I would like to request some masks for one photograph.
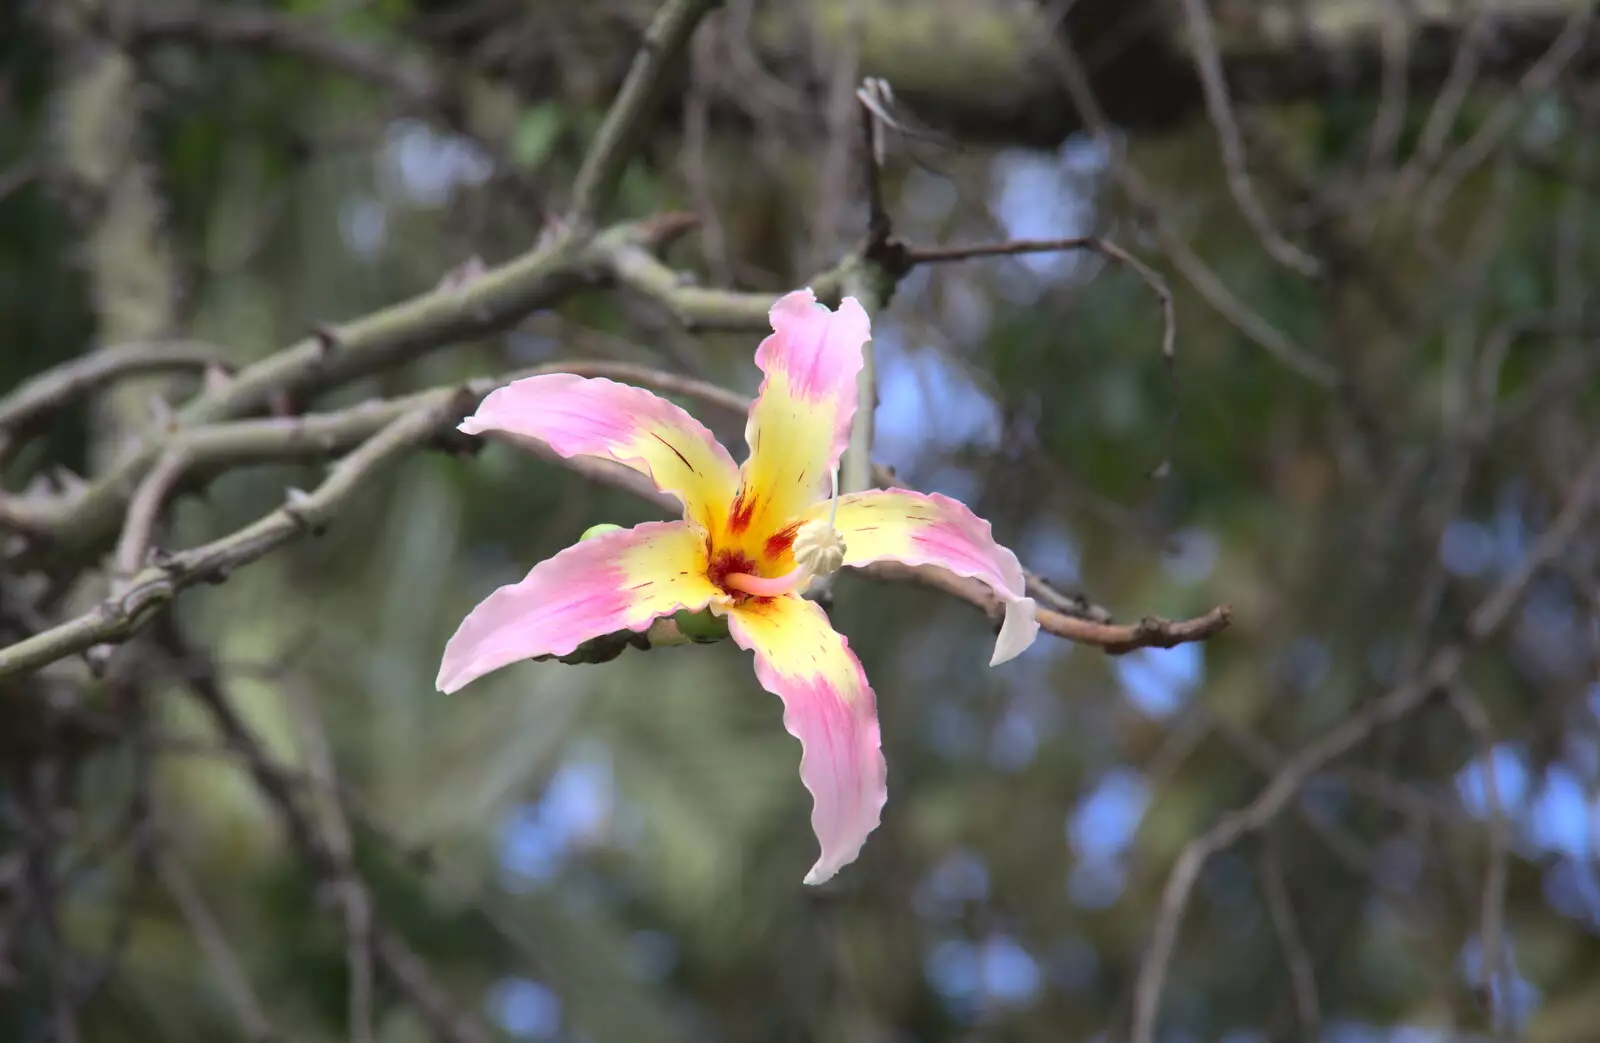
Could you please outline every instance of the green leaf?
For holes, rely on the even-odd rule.
[[[558,107],[549,102],[532,107],[521,116],[514,131],[511,146],[512,159],[520,166],[531,168],[541,165],[548,157],[563,129],[563,119]]]

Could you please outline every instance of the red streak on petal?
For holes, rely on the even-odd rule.
[[[737,535],[743,532],[749,527],[756,509],[758,502],[754,497],[747,499],[747,491],[742,486],[730,507],[727,526],[729,533]]]
[[[799,523],[794,523],[768,538],[765,544],[765,553],[768,558],[776,559],[786,552],[792,549],[799,527]]]

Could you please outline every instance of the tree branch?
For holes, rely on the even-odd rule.
[[[747,411],[750,399],[707,383],[627,363],[598,361],[554,364],[504,376],[442,387],[393,400],[364,403],[341,411],[290,418],[224,422],[175,431],[132,498],[116,558],[118,576],[111,596],[96,609],[0,650],[0,679],[26,673],[99,644],[121,641],[137,631],[150,614],[188,586],[214,581],[302,535],[325,527],[355,490],[395,456],[442,436],[492,390],[522,376],[559,372],[620,378],[740,413]],[[162,505],[189,470],[328,456],[355,447],[311,495],[292,491],[284,507],[232,535],[178,554],[163,554],[140,571],[150,552],[150,535]],[[1174,622],[1150,617],[1130,626],[1079,617],[1054,609],[1074,602],[1035,576],[1028,575],[1028,589],[1046,603],[1039,611],[1041,627],[1054,635],[1118,654],[1144,647],[1164,647],[1209,638],[1229,625],[1230,610],[1222,605],[1195,619]],[[1005,608],[985,585],[935,568],[876,563],[862,571],[873,578],[920,582],[967,601],[998,623]],[[595,459],[563,459],[544,452],[544,458],[589,479],[621,488],[671,512],[680,506],[633,471]],[[886,468],[876,468],[873,480],[886,487],[898,484]]]
[[[142,571],[128,582],[126,590],[73,620],[0,650],[0,679],[23,673],[85,650],[98,643],[120,641],[133,634],[152,613],[168,604],[179,591],[200,582],[218,582],[236,569],[301,536],[325,528],[338,509],[374,472],[438,432],[440,426],[461,412],[452,402],[413,411],[394,421],[333,467],[327,479],[310,494],[291,490],[287,502],[271,514],[229,536],[170,557]]]
[[[4,455],[7,444],[62,406],[115,381],[129,377],[173,371],[201,371],[213,368],[224,372],[232,367],[227,358],[216,347],[196,342],[174,342],[143,344],[123,344],[101,349],[51,369],[25,382],[0,400],[0,455]]]
[[[392,48],[375,48],[304,19],[293,19],[269,12],[198,6],[190,10],[166,10],[153,5],[136,5],[129,29],[133,46],[187,43],[269,50],[295,56],[398,93],[402,101],[413,103],[436,99],[441,87],[419,63],[398,61]]]
[[[1418,673],[1308,745],[1288,761],[1249,805],[1224,816],[1217,824],[1185,846],[1167,880],[1153,937],[1140,966],[1136,986],[1132,1043],[1152,1043],[1167,970],[1189,900],[1202,869],[1211,857],[1273,821],[1309,778],[1363,742],[1378,729],[1410,714],[1435,693],[1451,685],[1465,662],[1469,649],[1496,633],[1526,595],[1534,577],[1560,555],[1581,530],[1600,491],[1600,449],[1588,458],[1558,516],[1518,565],[1468,617],[1462,639],[1438,650]]]
[[[1205,0],[1181,0],[1191,38],[1190,45],[1206,108],[1219,141],[1229,190],[1237,206],[1269,255],[1281,264],[1303,275],[1315,276],[1320,268],[1317,262],[1283,237],[1273,225],[1250,180],[1243,140],[1234,115],[1210,12]]]
[[[228,1003],[232,1007],[247,1038],[252,1043],[268,1043],[281,1038],[265,1015],[262,1005],[242,967],[238,954],[170,845],[152,845],[152,858],[156,874],[199,944],[207,966]]]
[[[641,258],[680,235],[693,221],[681,214],[617,226],[582,244],[565,236],[459,286],[445,286],[340,326],[327,328],[240,370],[232,379],[215,383],[176,412],[173,423],[180,429],[234,417],[261,408],[272,394],[287,391],[331,391],[353,380],[400,364],[443,345],[508,327],[528,314],[579,291],[612,285],[622,265],[641,266]],[[39,503],[0,496],[0,525],[46,540],[54,552],[68,556],[93,554],[103,548],[115,530],[123,502],[163,449],[160,439],[131,446],[82,493]],[[712,301],[691,293],[680,296],[683,281],[674,275],[648,288],[674,313],[697,316],[724,328],[766,328],[766,310],[774,296],[725,294]]]
[[[644,127],[662,100],[667,74],[675,61],[682,56],[697,25],[722,0],[668,0],[656,14],[618,94],[587,153],[576,177],[567,220],[578,229],[590,227],[611,201],[624,170],[636,150]]]
[[[297,780],[269,756],[239,714],[222,685],[211,662],[189,647],[169,615],[164,618],[162,643],[199,704],[205,710],[225,743],[242,756],[264,797],[275,810],[291,843],[299,850],[315,874],[336,887],[343,876],[340,863],[297,796]],[[478,1019],[458,1008],[434,979],[431,972],[401,936],[382,923],[371,923],[372,957],[437,1038],[447,1043],[490,1043],[492,1035]]]
[[[1077,51],[1069,40],[1061,39],[1050,53],[1058,78],[1090,130],[1108,152],[1112,175],[1142,218],[1149,224],[1166,256],[1201,297],[1224,319],[1292,372],[1320,387],[1331,389],[1337,386],[1341,375],[1332,365],[1310,354],[1256,312],[1250,310],[1176,230],[1155,190],[1131,163],[1112,122],[1103,109]]]

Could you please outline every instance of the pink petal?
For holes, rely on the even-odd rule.
[[[500,587],[470,612],[446,646],[437,682],[439,690],[452,693],[477,678],[509,664],[541,655],[567,655],[588,639],[615,632],[645,630],[653,620],[685,608],[698,611],[722,594],[706,578],[705,536],[685,522],[648,522],[631,529],[605,533],[567,548],[538,565],[519,583]]]
[[[790,523],[829,487],[831,474],[848,442],[851,423],[857,407],[857,378],[863,364],[863,346],[871,337],[869,317],[854,298],[844,298],[837,312],[817,303],[810,289],[786,294],[769,312],[774,332],[761,343],[754,358],[766,376],[748,417],[746,436],[752,453],[742,469],[740,490],[729,515],[729,535],[755,560],[759,559],[764,541]]]
[[[916,566],[937,565],[959,576],[976,578],[986,583],[1005,604],[1006,614],[990,665],[997,665],[1014,657],[1031,645],[1038,633],[1035,602],[1026,596],[1024,575],[1016,555],[993,539],[991,525],[958,501],[941,495],[894,489],[853,493],[840,497],[835,525],[846,544],[845,566],[862,566],[881,559]],[[827,518],[827,504],[813,506],[807,518]]]
[[[755,652],[755,671],[761,686],[783,699],[785,728],[802,743],[800,775],[813,800],[812,825],[821,846],[821,855],[804,880],[808,884],[823,883],[856,858],[867,836],[877,827],[887,795],[885,762],[882,754],[874,694],[846,639],[834,631],[819,605],[795,596],[744,601],[729,611],[730,633],[737,645]]]
[[[682,408],[646,390],[602,378],[585,378],[570,374],[548,374],[523,379],[493,391],[459,427],[468,434],[497,434],[506,440],[533,439],[546,444],[561,457],[593,456],[614,461],[650,477],[660,489],[675,496],[685,504],[685,515],[711,531],[719,527],[738,482],[737,468],[728,452],[707,429]]]

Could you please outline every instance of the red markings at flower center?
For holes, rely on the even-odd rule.
[[[725,581],[727,576],[737,573],[754,574],[756,570],[756,564],[741,552],[735,550],[725,549],[712,553],[707,569],[707,577],[711,583],[728,594],[743,598],[742,593],[727,586]]]
[[[747,491],[741,486],[729,509],[727,528],[730,534],[738,535],[744,532],[750,525],[759,502],[756,497],[747,497]]]
[[[765,553],[768,558],[775,560],[792,549],[800,524],[796,522],[784,528],[767,539],[764,546]]]

